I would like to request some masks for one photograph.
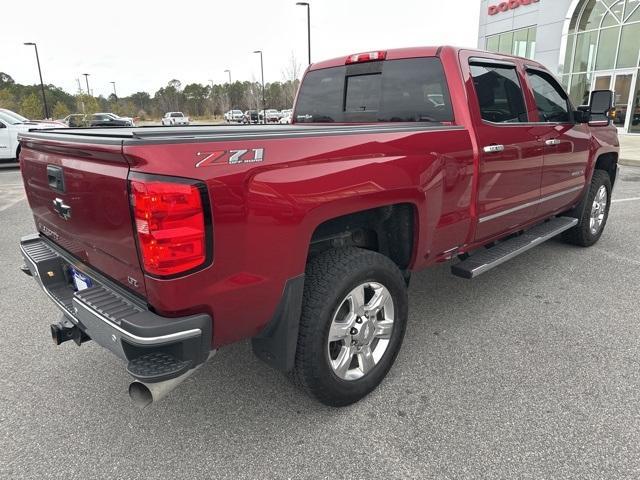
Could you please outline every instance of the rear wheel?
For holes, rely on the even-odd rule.
[[[307,267],[301,322],[294,369],[292,373],[295,382],[314,398],[329,406],[345,406],[360,400],[378,386],[393,364],[401,345],[407,321],[407,290],[402,273],[390,259],[378,253],[356,248],[325,251],[310,261]]]
[[[567,242],[586,247],[593,245],[598,241],[604,230],[608,217],[611,201],[611,181],[609,175],[604,170],[595,170],[592,179],[590,187],[586,195],[585,200],[584,208],[582,208],[582,215],[577,225],[563,234],[563,237]]]

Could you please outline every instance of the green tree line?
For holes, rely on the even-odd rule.
[[[100,111],[113,112],[120,115],[144,118],[158,118],[168,111],[181,111],[191,117],[205,117],[218,116],[232,108],[241,110],[262,109],[262,90],[260,82],[238,81],[231,83],[206,85],[191,83],[183,86],[179,80],[173,79],[152,95],[146,92],[137,92],[127,97],[116,97],[113,93],[107,97],[101,96],[95,97],[85,94],[72,95],[53,85],[44,85],[50,116],[56,119],[60,119],[72,113],[94,113]],[[0,72],[0,108],[9,109],[31,119],[45,118],[40,85],[23,85],[16,83],[10,75]],[[265,108],[284,109],[292,107],[299,83],[295,71],[290,80],[265,84]]]

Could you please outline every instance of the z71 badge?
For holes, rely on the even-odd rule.
[[[205,152],[198,152],[197,155],[200,159],[195,165],[196,168],[209,166],[217,164],[230,164],[235,165],[237,164],[262,162],[264,157],[264,148],[258,148],[256,149],[244,149],[223,151]]]

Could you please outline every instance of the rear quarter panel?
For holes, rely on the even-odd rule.
[[[334,135],[205,142],[163,143],[124,146],[124,153],[132,164],[132,171],[199,179],[206,183],[212,207],[214,231],[214,257],[212,266],[177,281],[146,278],[148,302],[162,313],[175,315],[205,309],[214,317],[214,347],[257,335],[269,321],[280,299],[286,280],[304,273],[310,239],[317,226],[327,220],[354,212],[396,203],[409,203],[415,205],[416,217],[413,269],[419,269],[434,261],[444,251],[465,241],[470,225],[470,204],[472,200],[473,148],[467,131],[457,126],[438,130],[422,129],[389,133]],[[196,164],[206,152],[264,148],[263,162],[233,164],[224,161],[197,168]]]

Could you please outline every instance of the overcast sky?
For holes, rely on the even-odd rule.
[[[292,52],[303,66],[307,64],[306,9],[295,5],[296,0],[175,0],[171,1],[115,0],[104,2],[85,0],[2,0],[1,15],[0,70],[10,74],[18,83],[33,84],[39,82],[33,47],[22,46],[24,42],[37,42],[45,83],[55,84],[70,92],[77,93],[77,77],[85,85],[82,73],[90,73],[90,87],[95,95],[112,93],[111,81],[115,81],[119,97],[139,91],[153,93],[174,77],[184,84],[195,82],[206,83],[210,78],[217,84],[227,80],[226,68],[231,70],[233,80],[260,80],[259,56],[251,52],[262,49],[264,53],[265,82],[280,80]],[[476,0],[311,0],[312,62],[363,51],[410,46],[447,44],[476,47],[480,2]]]

